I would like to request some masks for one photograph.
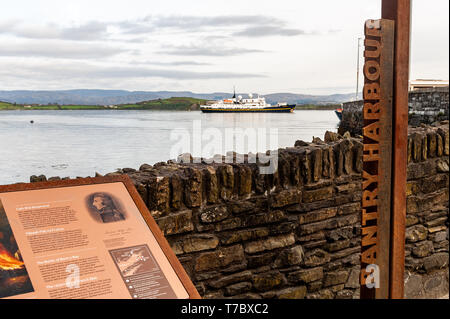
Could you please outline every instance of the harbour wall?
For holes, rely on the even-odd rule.
[[[430,124],[449,119],[449,87],[440,88],[420,89],[409,92],[409,101],[408,103],[409,111],[408,124],[415,127],[421,124]],[[363,123],[362,113],[363,101],[360,100],[343,103],[342,120],[339,125],[339,132],[343,134],[348,131],[354,136],[361,135]]]
[[[203,298],[307,298],[312,299],[359,298],[360,232],[361,200],[362,141],[357,138],[343,138],[337,134],[327,132],[323,142],[315,137],[314,143],[296,142],[296,146],[279,150],[278,170],[273,174],[260,174],[257,164],[235,163],[159,163],[152,166],[145,164],[138,170],[126,168],[107,175],[127,174],[133,181],[138,191]],[[434,298],[448,294],[448,250],[449,134],[448,123],[432,127],[410,128],[408,139],[408,165],[405,273],[405,298]],[[44,176],[32,176],[31,181],[46,180]]]

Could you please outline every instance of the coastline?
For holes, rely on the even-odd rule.
[[[0,101],[0,110],[68,110],[162,110],[167,111],[171,110],[182,111],[188,111],[199,110],[201,105],[206,104],[206,100],[192,98],[179,97],[174,98],[151,100],[134,103],[102,105],[100,105],[65,104],[65,105],[55,103],[42,105],[40,104],[19,104]]]
[[[6,105],[0,102],[0,111],[20,111],[43,110],[61,111],[80,110],[150,110],[159,111],[200,111],[200,108],[198,104],[190,105],[176,105],[154,106],[148,106],[136,104],[132,104],[118,105],[113,107],[97,105],[38,105],[27,107],[23,105],[16,105],[12,104]],[[306,105],[296,105],[295,110],[334,110],[340,106],[338,105],[316,105],[308,104]]]

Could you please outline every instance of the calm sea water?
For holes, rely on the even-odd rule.
[[[311,141],[313,136],[322,137],[327,130],[336,131],[338,120],[333,111],[296,111],[292,113],[272,113],[250,114],[241,113],[221,114],[205,114],[198,112],[93,110],[81,111],[0,111],[0,184],[9,184],[19,182],[28,182],[31,175],[83,177],[92,176],[97,172],[103,174],[125,167],[138,168],[142,163],[152,164],[174,158],[183,151],[192,153],[197,156],[220,153],[224,154],[232,149],[238,151],[237,140],[245,133],[250,137],[244,145],[244,151],[263,151],[280,147],[293,146],[296,140]],[[250,129],[245,132],[239,130]]]

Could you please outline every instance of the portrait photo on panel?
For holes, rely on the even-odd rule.
[[[126,219],[126,213],[119,199],[115,196],[111,194],[104,192],[98,192],[90,194],[86,197],[86,203],[87,209],[94,220],[101,223],[108,223],[122,221]]]

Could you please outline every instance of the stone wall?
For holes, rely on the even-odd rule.
[[[206,298],[359,298],[359,290],[362,143],[360,139],[342,137],[335,133],[327,132],[324,142],[315,137],[315,143],[296,142],[296,146],[279,150],[279,170],[273,175],[260,175],[256,164],[180,164],[172,162],[141,166],[140,170],[124,169],[110,175],[128,173],[201,295]],[[408,141],[408,194],[407,209],[405,297],[436,297],[448,292],[448,189],[449,139],[448,122],[440,126],[411,129]]]
[[[358,275],[360,244],[359,226],[361,193],[361,159],[362,145],[359,140],[350,138],[328,143],[311,144],[279,150],[279,165],[277,174],[259,175],[257,164],[189,164],[161,163],[153,166],[145,165],[137,172],[127,171],[137,186],[148,206],[201,295],[207,298],[231,297],[236,298],[350,298],[358,294]],[[307,144],[298,140],[297,145]]]
[[[408,104],[409,110],[409,116],[408,121],[409,125],[415,127],[421,124],[431,124],[449,119],[449,87],[444,88],[420,89],[415,91],[409,92],[409,100]],[[354,136],[361,135],[363,121],[362,114],[363,100],[343,103],[343,118],[339,125],[339,133],[343,134],[348,131]]]
[[[405,270],[405,296],[409,298],[433,298],[448,294],[449,284],[448,272],[449,250],[448,210],[449,190],[449,135],[448,122],[439,128],[426,127],[410,129],[408,139],[407,202]]]
[[[338,132],[342,135],[348,131],[353,136],[362,135],[363,119],[362,109],[363,107],[363,100],[359,100],[355,101],[347,102],[343,103],[342,112],[342,119],[339,124]]]
[[[449,106],[449,87],[444,88],[422,89],[410,92],[409,97],[409,124],[413,126],[419,126],[421,123],[430,124],[437,121],[448,120],[449,116],[448,110]]]

